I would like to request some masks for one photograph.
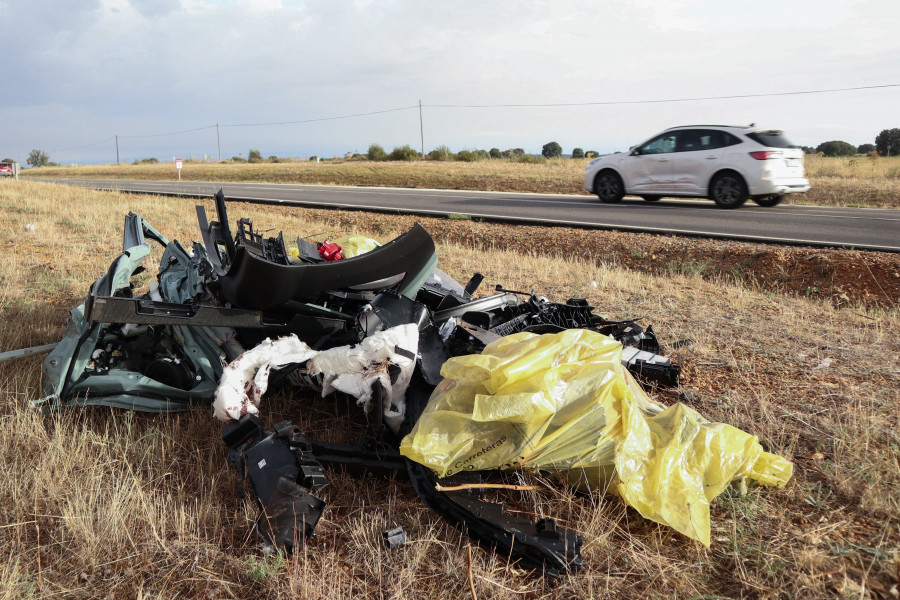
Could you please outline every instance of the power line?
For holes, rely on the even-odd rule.
[[[58,150],[59,151],[67,152],[70,151],[77,150],[97,145],[107,142],[116,138],[114,136],[110,136],[99,141],[71,148],[67,148]]]
[[[416,109],[429,108],[507,108],[595,106],[651,104],[725,100],[751,98],[820,94],[853,91],[893,88],[900,87],[900,83],[876,85],[810,90],[717,96],[706,96],[681,98],[584,102],[527,104],[523,103],[479,104],[420,104],[367,112],[336,116],[274,122],[227,124],[215,124],[172,132],[138,135],[122,135],[116,137],[134,139],[155,138],[189,133],[222,127],[255,127],[289,125],[338,120],[362,117]],[[99,141],[60,150],[66,152],[87,148],[114,140],[116,136],[110,136]]]
[[[281,125],[298,124],[322,121],[336,120],[374,115],[418,108],[418,105],[408,106],[377,111],[340,116],[316,118],[300,120],[277,122],[256,123],[234,124],[222,124],[221,127],[243,127],[266,126]]]
[[[168,136],[194,132],[209,129],[215,128],[217,125],[209,125],[207,126],[190,129],[172,132],[155,134],[139,135],[122,135],[118,137],[125,138],[150,138]]]
[[[749,98],[815,94],[898,87],[900,84],[886,84],[880,85],[814,90],[734,95],[667,99],[612,101],[565,103],[526,104],[494,104],[474,105],[452,104],[431,104],[422,106],[437,108],[500,108],[523,107],[555,107],[578,106],[617,105],[686,102],[708,100],[721,100]]]

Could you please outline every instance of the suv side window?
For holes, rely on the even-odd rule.
[[[740,144],[742,143],[742,140],[730,133],[723,131],[718,131],[714,133],[717,133],[720,138],[720,145],[716,147],[725,147]]]
[[[677,132],[671,132],[660,135],[641,146],[633,153],[637,155],[669,153],[675,152],[677,140]]]
[[[682,130],[678,132],[678,141],[676,149],[677,152],[691,152],[705,149],[702,144],[703,134],[709,132],[705,132],[702,130]]]
[[[679,151],[688,151],[701,150],[706,151],[713,150],[741,143],[741,140],[735,136],[727,132],[719,130],[684,130],[679,138]]]
[[[700,146],[702,150],[710,150],[717,149],[723,146],[722,140],[723,140],[722,132],[713,130],[704,130],[699,132],[699,136]]]

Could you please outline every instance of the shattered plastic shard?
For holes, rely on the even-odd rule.
[[[407,543],[406,533],[400,525],[382,533],[383,541],[386,548],[390,550],[395,549]]]

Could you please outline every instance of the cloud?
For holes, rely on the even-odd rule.
[[[3,138],[24,145],[38,124],[25,120],[36,112],[54,123],[57,136],[84,143],[110,135],[145,135],[213,125],[309,120],[426,104],[426,144],[515,146],[539,148],[550,139],[596,149],[620,149],[662,127],[687,121],[765,122],[818,136],[829,115],[842,114],[841,130],[868,136],[892,113],[880,100],[897,101],[897,92],[722,102],[556,108],[437,109],[438,104],[476,105],[600,102],[761,93],[897,82],[895,62],[900,43],[891,24],[900,20],[900,3],[890,0],[821,0],[814,12],[802,5],[769,5],[755,1],[669,0],[531,2],[459,0],[448,4],[405,0],[305,2],[290,0],[114,0],[70,2],[0,0],[0,53],[14,58],[4,69],[4,108],[22,115]],[[388,147],[414,142],[418,136],[418,109],[377,116],[276,127],[226,130],[241,148],[252,140],[323,154],[321,144],[362,147],[376,141]],[[854,102],[865,98],[866,111],[853,110]]]
[[[128,0],[130,6],[142,16],[148,18],[163,18],[177,11],[181,6],[180,0]]]
[[[244,8],[252,12],[259,13],[263,13],[277,11],[285,9],[281,0],[241,0],[238,3],[239,8]]]

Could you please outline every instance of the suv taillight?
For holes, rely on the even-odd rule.
[[[783,158],[783,152],[779,151],[757,151],[748,153],[755,159],[762,160],[779,158]]]

